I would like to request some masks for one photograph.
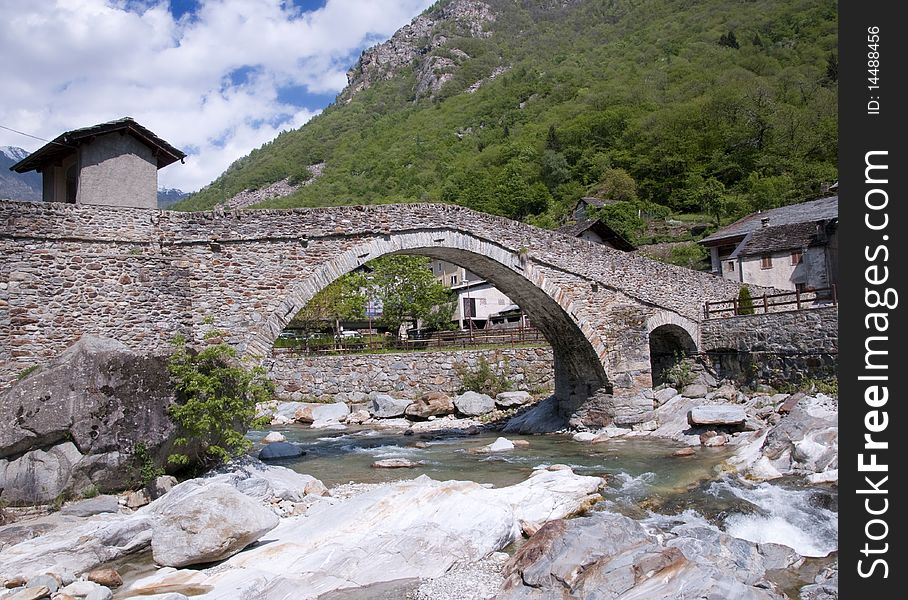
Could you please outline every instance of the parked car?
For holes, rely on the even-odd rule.
[[[359,339],[363,337],[358,331],[352,330],[345,330],[340,332],[339,339]]]

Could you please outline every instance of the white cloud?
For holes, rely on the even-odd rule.
[[[130,115],[175,146],[194,150],[183,165],[172,165],[159,173],[159,184],[191,191],[209,183],[232,162],[287,129],[299,127],[318,112],[318,107],[289,104],[278,100],[280,89],[299,86],[312,94],[336,94],[345,85],[349,59],[377,38],[384,39],[430,5],[433,0],[329,0],[321,9],[305,12],[282,0],[202,0],[194,15],[175,20],[165,0],[139,2],[120,0],[58,0],[53,4],[31,0],[0,0],[0,56],[5,57],[0,96],[0,124],[48,139],[68,130]],[[0,144],[35,150],[42,143],[0,129]],[[235,83],[230,75],[243,67],[246,75]]]

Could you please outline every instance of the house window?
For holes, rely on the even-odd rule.
[[[458,276],[456,275],[452,275],[450,281],[451,279],[451,284],[452,286],[457,284],[458,278]]]
[[[463,318],[471,318],[476,317],[476,298],[463,298]]]
[[[728,261],[727,266],[727,271],[730,272],[734,272],[735,270],[735,265],[734,261]]]
[[[797,292],[802,293],[806,292],[808,288],[807,289],[807,284],[803,282],[795,284]]]
[[[791,252],[791,265],[799,265],[802,261],[802,250],[795,250]]]
[[[761,258],[761,269],[772,269],[772,255],[763,255]]]

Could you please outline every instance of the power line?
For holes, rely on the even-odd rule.
[[[60,145],[66,147],[72,147],[71,145],[59,142],[52,140],[48,140],[40,137],[16,130],[12,128],[2,125],[0,125],[0,128],[28,137],[49,143]]]

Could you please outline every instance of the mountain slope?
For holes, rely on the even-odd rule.
[[[21,174],[10,171],[10,167],[30,154],[22,148],[8,146],[0,147],[0,199],[7,199],[33,201],[41,200],[42,194],[42,179],[40,174],[33,172]]]
[[[454,0],[438,3],[387,42],[366,52],[348,75],[350,83],[331,107],[298,130],[285,133],[232,165],[220,178],[179,206],[188,209],[209,208],[246,189],[257,189],[286,178],[297,183],[307,179],[307,166],[324,162],[322,176],[285,197],[268,200],[262,205],[280,207],[442,200],[541,224],[554,224],[582,194],[595,193],[653,201],[680,211],[699,211],[718,185],[724,212],[742,211],[790,202],[819,192],[823,183],[835,180],[837,147],[836,4],[831,0],[752,0],[732,3],[722,0]]]

